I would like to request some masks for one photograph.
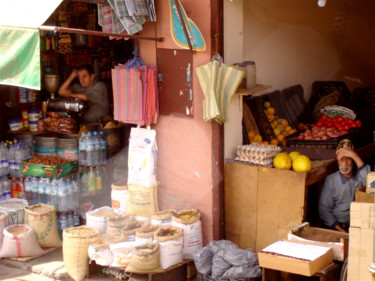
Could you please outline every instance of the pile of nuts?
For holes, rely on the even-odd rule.
[[[266,166],[268,167],[272,167],[273,159],[281,150],[279,146],[271,144],[253,143],[249,145],[239,145],[237,148],[237,156],[235,160],[245,161],[253,164]]]
[[[45,155],[47,156],[36,156],[32,158],[25,161],[26,162],[33,164],[44,165],[52,166],[56,166],[64,164],[70,162],[71,160],[55,156]]]

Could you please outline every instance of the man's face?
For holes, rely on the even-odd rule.
[[[90,75],[87,70],[83,69],[83,70],[78,71],[78,76],[79,82],[83,88],[84,87],[87,90],[89,90],[92,86],[94,82],[95,75],[93,74]]]
[[[345,176],[351,176],[353,165],[353,160],[349,157],[342,157],[338,160],[338,164],[340,172]]]

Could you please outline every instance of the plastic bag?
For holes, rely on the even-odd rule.
[[[224,250],[220,250],[213,258],[212,262],[212,269],[211,276],[216,279],[217,278],[222,278],[222,277],[227,270],[232,266],[223,259],[224,254]]]
[[[228,240],[221,240],[215,241],[217,240],[212,240],[209,245],[210,249],[213,254],[214,255],[218,253],[221,250],[238,249],[238,246],[232,242]]]
[[[211,251],[209,246],[207,246],[201,249],[192,253],[195,265],[197,271],[205,275],[209,275],[211,272],[212,268],[212,264],[213,254]]]
[[[251,249],[249,249],[245,250],[237,248],[239,249],[230,249],[224,252],[224,257],[223,255],[224,260],[230,264],[235,267],[237,266],[248,265],[258,265],[258,258],[257,254],[254,254]]]
[[[227,270],[222,277],[224,279],[231,279],[235,280],[249,278],[256,278],[261,276],[261,267],[257,266],[246,265],[245,264],[241,266],[232,267]]]

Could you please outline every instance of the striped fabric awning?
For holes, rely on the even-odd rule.
[[[71,0],[77,2],[82,2],[92,4],[108,4],[108,1],[106,0]]]
[[[233,94],[236,92],[244,74],[244,72],[233,67],[225,65],[216,60],[214,61],[199,67],[195,68],[204,95],[203,106],[203,118],[207,121],[213,119],[220,124],[225,123],[228,119],[229,111],[229,107]]]

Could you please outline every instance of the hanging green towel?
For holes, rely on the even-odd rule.
[[[202,66],[195,68],[202,89],[204,94],[203,107],[203,118],[207,121],[213,119],[220,124],[225,123],[228,119],[229,111],[229,107],[233,94],[236,92],[244,74],[244,72],[233,67],[222,64],[219,61],[215,60],[214,61]]]

